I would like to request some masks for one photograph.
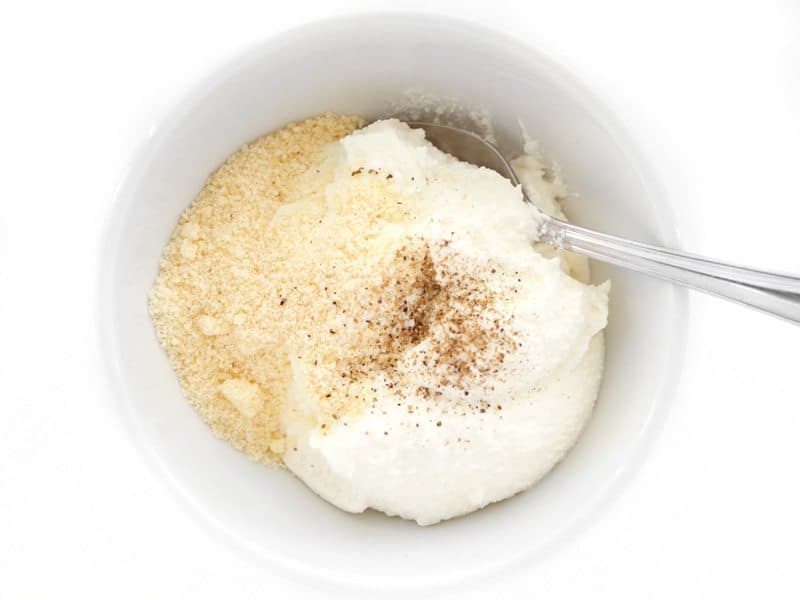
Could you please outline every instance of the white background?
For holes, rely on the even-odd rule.
[[[285,2],[147,2],[113,6],[107,3],[29,3],[0,10],[0,598],[100,597],[104,598],[329,597],[329,591],[287,579],[223,545],[188,514],[149,472],[123,431],[104,380],[95,322],[98,257],[101,233],[128,155],[165,108],[208,69],[275,32],[317,17],[366,9],[393,8],[390,2]],[[456,597],[638,598],[795,597],[800,594],[800,328],[715,300],[692,294],[690,336],[686,366],[666,424],[642,468],[617,502],[606,509],[588,530],[544,560],[458,592]],[[654,152],[671,176],[669,190],[685,248],[741,262],[800,272],[800,8],[793,2],[684,3],[590,2],[437,2],[406,1],[403,8],[452,14],[500,28],[527,41],[576,72]]]

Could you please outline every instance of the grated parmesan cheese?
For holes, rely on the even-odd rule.
[[[279,462],[286,446],[279,421],[290,372],[288,355],[277,325],[288,319],[294,297],[291,280],[277,274],[289,256],[286,241],[299,235],[308,222],[281,219],[279,228],[271,223],[281,207],[297,198],[320,193],[320,188],[304,178],[306,171],[321,160],[326,145],[351,133],[364,123],[357,117],[327,114],[290,125],[245,145],[209,177],[202,191],[182,215],[160,262],[158,275],[149,296],[149,306],[159,343],[164,347],[188,400],[216,434],[253,458],[268,464]],[[281,290],[284,302],[267,294],[265,290]]]

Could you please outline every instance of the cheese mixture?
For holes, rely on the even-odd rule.
[[[497,173],[459,161],[428,144],[423,133],[393,119],[367,125],[360,118],[328,114],[291,125],[244,146],[210,177],[203,190],[183,215],[165,251],[149,301],[158,336],[190,402],[216,433],[258,461],[286,466],[318,494],[346,511],[359,512],[369,507],[426,525],[469,512],[524,490],[547,473],[573,445],[591,412],[601,379],[608,285],[589,286],[586,259],[535,243],[535,208],[522,201],[522,192]],[[558,200],[567,193],[557,174],[542,166],[531,146],[513,163],[530,199],[544,212],[563,218]]]

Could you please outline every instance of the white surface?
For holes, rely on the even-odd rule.
[[[97,342],[95,294],[100,235],[114,187],[134,144],[157,113],[211,66],[271,32],[331,10],[310,5],[271,10],[262,3],[229,3],[225,11],[210,2],[175,7],[143,2],[127,10],[85,5],[30,7],[0,21],[0,62],[5,82],[0,114],[0,381],[0,597],[178,597],[254,596],[314,597],[321,589],[280,577],[210,536],[147,468],[125,435],[102,376]],[[512,596],[655,598],[751,595],[792,598],[800,592],[794,573],[800,534],[800,416],[797,359],[800,331],[777,320],[692,294],[690,338],[685,370],[664,428],[638,474],[597,523],[544,562],[491,580],[492,591]],[[702,12],[694,3],[639,7],[632,3],[531,3],[524,9],[464,2],[437,5],[442,10],[501,27],[551,54],[593,88],[675,175],[666,192],[675,206],[684,247],[736,261],[800,271],[795,242],[798,217],[796,159],[800,152],[800,14],[788,3],[750,3]],[[749,207],[764,209],[768,226],[754,229]],[[471,593],[485,596],[487,587],[474,586]]]

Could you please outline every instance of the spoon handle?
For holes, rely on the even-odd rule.
[[[627,240],[614,236],[597,232],[542,215],[540,227],[540,239],[565,249],[710,294],[754,308],[800,325],[800,277],[759,270],[725,263],[681,252]]]

